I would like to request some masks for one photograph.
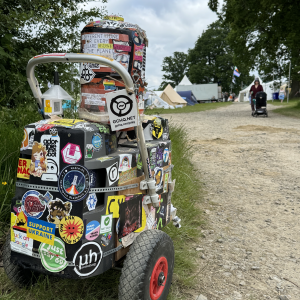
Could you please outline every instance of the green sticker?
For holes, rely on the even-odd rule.
[[[53,246],[48,244],[42,243],[40,244],[39,248],[39,252],[41,259],[41,261],[45,269],[51,272],[59,272],[63,270],[67,267],[66,255],[64,242],[59,238],[55,236],[54,244]]]

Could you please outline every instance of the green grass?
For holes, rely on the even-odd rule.
[[[279,107],[272,111],[280,114],[291,117],[300,118],[300,98],[295,98],[288,101],[290,102],[288,104],[286,98],[282,104],[280,101],[281,100],[274,100],[273,102],[269,101],[269,103]]]
[[[175,190],[172,197],[172,203],[178,209],[177,214],[182,220],[182,226],[179,230],[170,223],[163,229],[172,238],[175,249],[175,267],[173,281],[168,300],[189,299],[190,297],[187,293],[188,289],[193,287],[195,283],[193,275],[196,269],[194,257],[198,254],[190,243],[198,242],[201,227],[204,223],[201,212],[196,205],[202,198],[201,184],[190,160],[192,150],[189,144],[185,128],[180,127],[170,127],[170,131],[172,143],[172,162],[175,166],[171,175],[176,181]],[[16,300],[57,300],[83,300],[118,299],[118,289],[120,270],[110,270],[99,276],[82,280],[76,280],[61,279],[56,277],[40,276],[38,283],[29,289],[18,289],[10,283],[2,268],[0,268],[0,298]],[[10,206],[11,199],[14,195],[16,176],[20,145],[23,138],[23,126],[41,119],[34,107],[19,107],[13,110],[0,108],[0,136],[1,140],[0,153],[0,235],[0,247],[9,228]],[[220,103],[207,105],[217,107]],[[198,106],[207,106],[203,104]]]
[[[204,111],[214,109],[221,107],[225,107],[232,104],[232,102],[218,102],[214,103],[205,103],[197,104],[193,106],[187,106],[182,108],[168,109],[157,109],[159,108],[151,109],[146,109],[145,114],[149,115],[164,114],[184,113],[190,113]]]

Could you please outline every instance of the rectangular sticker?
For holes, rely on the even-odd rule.
[[[113,185],[115,183],[119,180],[119,176],[118,163],[114,163],[111,167],[106,168],[108,178],[109,186]]]
[[[113,44],[105,43],[99,43],[98,46],[98,48],[105,49],[113,49]]]
[[[30,177],[29,169],[31,161],[32,160],[28,159],[19,158],[19,160],[17,172],[17,176],[18,178],[29,179]]]
[[[56,225],[54,224],[49,223],[42,220],[36,219],[29,217],[28,216],[27,225],[28,229],[27,230],[27,235],[28,237],[33,239],[50,245],[54,245],[55,231]]]
[[[115,195],[113,196],[108,196],[106,210],[106,214],[112,214],[113,216],[113,218],[119,218],[119,207],[121,203],[125,202],[125,196],[123,195]]]
[[[128,95],[126,90],[122,90],[113,92],[106,94],[107,106],[110,122],[111,127],[113,131],[124,129],[137,126],[137,105],[134,93],[133,95]]]
[[[52,128],[49,130],[53,133],[50,135],[42,135],[41,139],[41,143],[45,146],[47,153],[47,168],[46,172],[42,174],[41,179],[41,180],[46,181],[56,181],[58,180],[58,176],[60,172],[60,152],[59,154],[60,146],[60,138],[58,135],[56,128]]]
[[[108,214],[110,215],[102,215],[101,218],[100,230],[100,234],[110,233],[112,230],[112,224],[113,214]]]
[[[10,242],[11,248],[11,250],[17,252],[27,255],[32,256],[33,240],[34,239],[29,238],[24,232],[16,230],[13,230],[14,234],[14,241],[12,241]]]
[[[165,173],[164,184],[163,189],[163,193],[166,193],[168,190],[168,181],[169,173]]]
[[[125,51],[127,52],[131,52],[131,46],[124,45],[118,44],[114,44],[113,47],[115,50]]]
[[[120,222],[118,236],[120,238],[122,238],[135,231],[142,227],[142,203],[143,195],[134,195],[127,201],[126,201],[120,205]]]
[[[91,34],[86,34],[82,35],[82,40],[85,40],[89,42],[96,43],[100,43],[100,42],[96,40],[101,39],[114,39],[119,40],[119,34],[105,33],[93,33]]]
[[[82,97],[86,97],[85,102],[86,105],[90,105],[105,106],[105,101],[104,101],[101,99],[105,98],[105,94],[96,94],[86,93],[82,93]]]

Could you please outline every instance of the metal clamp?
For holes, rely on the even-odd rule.
[[[115,248],[103,253],[103,257],[105,257],[118,251],[122,249],[123,247],[122,243],[121,245],[120,245],[116,248]]]

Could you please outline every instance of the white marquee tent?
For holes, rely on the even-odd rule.
[[[272,100],[272,93],[275,92],[276,92],[276,90],[273,85],[274,81],[269,82],[264,84],[260,77],[258,77],[263,88],[264,92],[266,92],[267,96],[267,100]],[[249,94],[251,86],[253,85],[255,80],[253,80],[251,84],[246,88],[239,92],[238,102],[244,102],[249,101]]]

